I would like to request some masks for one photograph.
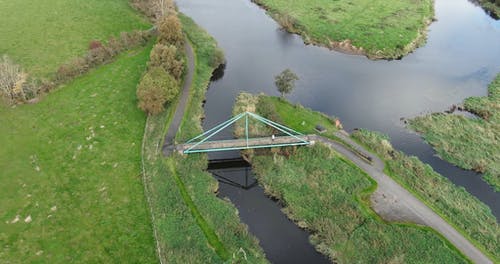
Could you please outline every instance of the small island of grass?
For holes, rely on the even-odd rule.
[[[486,97],[471,97],[466,99],[464,103],[464,108],[468,111],[476,114],[480,118],[470,118],[454,114],[436,113],[420,117],[410,120],[410,127],[418,132],[422,133],[424,139],[431,144],[442,158],[464,169],[472,169],[479,172],[484,173],[484,178],[497,192],[500,191],[500,149],[498,143],[500,136],[500,73],[496,78],[489,86],[489,95]]]
[[[308,1],[304,0],[289,1],[281,0],[254,0],[252,1],[265,8],[272,17],[287,31],[301,35],[306,43],[313,43],[333,49],[354,54],[361,54],[373,59],[392,59],[399,58],[407,54],[424,43],[427,25],[432,21],[434,15],[433,0],[408,0],[398,1],[392,0],[388,1],[378,0],[373,1],[365,0],[358,1],[342,0],[335,1],[321,0]]]

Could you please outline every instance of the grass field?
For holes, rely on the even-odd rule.
[[[54,91],[42,101],[33,105],[21,105],[14,108],[0,107],[0,172],[0,180],[2,187],[0,194],[0,263],[108,263],[122,260],[138,263],[152,263],[156,261],[151,221],[144,196],[140,167],[141,141],[146,117],[136,106],[136,86],[145,68],[151,46],[121,54],[113,63],[99,67]]]
[[[22,66],[29,73],[37,77],[46,77],[57,70],[58,66],[72,58],[84,53],[88,47],[90,41],[94,39],[107,40],[111,35],[115,36],[124,31],[130,31],[136,29],[145,29],[151,26],[130,7],[127,0],[110,0],[106,1],[92,0],[85,1],[81,0],[68,1],[62,0],[31,1],[27,0],[19,0],[17,1],[0,1],[0,8],[2,15],[0,15],[0,35],[2,39],[0,43],[0,54],[8,54],[14,61]]]
[[[336,262],[345,263],[459,263],[467,262],[457,250],[429,228],[419,228],[414,225],[392,224],[382,221],[370,208],[369,195],[376,189],[376,183],[355,165],[327,147],[319,145],[307,148],[298,148],[288,158],[274,153],[270,155],[250,155],[255,173],[268,194],[284,202],[286,214],[302,227],[312,231],[311,241],[315,244],[317,249]],[[254,96],[245,94],[239,96],[234,108],[240,108],[250,102],[249,108],[258,110],[264,104],[256,102],[262,100],[274,104],[279,117],[284,124],[305,133],[314,133],[314,123],[325,121],[324,125],[331,124],[323,135],[329,135],[337,130],[331,123],[332,118],[297,105],[293,105],[280,98],[262,95]],[[306,117],[315,122],[304,123],[300,119]],[[287,120],[293,121],[287,124]]]
[[[434,171],[430,166],[423,163],[416,157],[410,157],[399,151],[393,149],[389,141],[388,137],[376,132],[372,132],[363,130],[353,133],[353,137],[372,150],[386,162],[386,173],[425,203],[445,219],[474,244],[490,256],[494,260],[499,261],[500,244],[497,242],[500,235],[500,228],[496,219],[491,212],[490,208],[469,193],[463,188],[455,185],[446,178]]]
[[[435,113],[430,115],[415,118],[410,121],[410,127],[418,132],[422,133],[424,139],[433,146],[442,158],[465,169],[472,169],[484,173],[484,178],[497,192],[500,191],[500,148],[499,144],[500,134],[500,73],[496,78],[489,86],[489,96],[485,97],[475,97],[467,98],[464,105],[466,109],[480,116],[481,118],[474,119],[452,114]]]
[[[341,42],[345,40],[350,40],[351,44],[363,50],[360,52],[372,58],[398,58],[410,52],[425,41],[425,33],[427,25],[434,16],[433,0],[392,0],[388,1],[380,0],[373,1],[367,0],[352,1],[348,0],[339,0],[335,1],[325,0],[296,0],[292,1],[280,0],[252,0],[267,9],[271,16],[291,32],[300,34],[306,42],[310,42],[329,47],[333,47],[332,42]],[[337,46],[337,48],[346,50],[344,46]]]
[[[221,263],[225,261],[232,263],[246,262],[251,263],[266,263],[263,253],[254,237],[248,233],[246,226],[240,223],[236,208],[229,203],[216,197],[217,183],[213,176],[206,172],[207,160],[205,155],[196,155],[185,157],[175,155],[165,159],[161,152],[161,145],[166,126],[171,120],[175,106],[170,105],[165,112],[157,116],[149,117],[146,130],[143,156],[145,160],[146,182],[151,203],[153,207],[154,221],[160,242],[162,258],[171,263]],[[179,141],[201,132],[201,117],[203,113],[202,102],[214,67],[210,66],[210,59],[217,47],[214,39],[201,29],[190,19],[180,14],[184,30],[192,44],[195,52],[196,62],[196,69],[191,90],[188,106],[177,137]]]

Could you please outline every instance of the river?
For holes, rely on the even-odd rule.
[[[278,25],[260,8],[248,0],[178,0],[179,10],[192,18],[215,38],[226,55],[227,63],[223,76],[210,84],[205,105],[206,118],[203,127],[208,128],[230,118],[235,97],[242,91],[278,95],[274,85],[274,76],[286,68],[292,69],[300,77],[295,90],[287,97],[292,101],[321,112],[339,117],[346,129],[363,128],[379,131],[389,135],[394,147],[408,154],[417,156],[456,184],[462,186],[490,207],[496,218],[500,217],[500,194],[493,191],[477,173],[460,169],[437,157],[435,151],[416,134],[408,130],[400,118],[409,118],[431,112],[441,112],[471,96],[483,96],[487,94],[487,85],[500,70],[500,22],[491,18],[479,7],[465,0],[435,0],[436,21],[429,26],[427,43],[402,59],[390,61],[381,60],[373,61],[361,56],[349,55],[310,45],[305,45],[300,37],[280,30]],[[231,192],[225,193],[221,187],[221,195],[231,197]],[[243,204],[233,201],[241,212]],[[252,232],[252,225],[242,217],[243,221],[249,225]]]

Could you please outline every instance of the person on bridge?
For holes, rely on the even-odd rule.
[[[275,135],[273,133],[271,139],[272,137],[272,141],[274,141],[275,137]]]

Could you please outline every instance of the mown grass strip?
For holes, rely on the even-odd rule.
[[[229,260],[230,255],[228,251],[220,241],[218,237],[214,231],[207,223],[203,217],[198,210],[191,197],[188,193],[184,184],[176,172],[175,166],[172,159],[166,159],[166,164],[170,170],[180,192],[184,202],[189,208],[198,225],[202,230],[206,237],[209,243],[214,249],[221,258],[225,261]]]

